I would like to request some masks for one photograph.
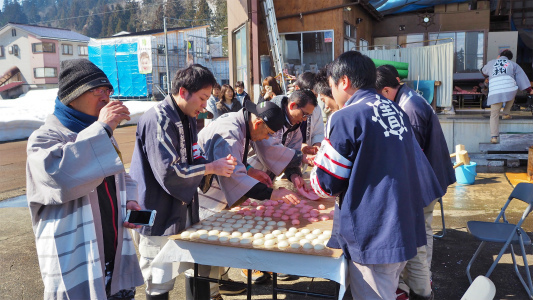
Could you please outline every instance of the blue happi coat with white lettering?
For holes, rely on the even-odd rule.
[[[426,100],[412,89],[406,85],[402,85],[396,94],[395,101],[404,111],[408,117],[414,133],[417,140],[433,169],[444,192],[446,192],[448,186],[456,182],[455,173],[446,142],[439,120],[433,109]]]
[[[374,89],[367,90],[359,89],[348,101],[344,107],[332,115],[326,127],[326,137],[315,160],[315,166],[311,174],[311,183],[315,191],[322,196],[338,195],[334,219],[333,234],[328,244],[329,247],[342,248],[347,258],[361,264],[386,264],[406,261],[416,255],[416,248],[426,244],[426,238],[423,211],[423,207],[444,194],[432,169],[417,142],[407,116],[395,103],[378,95]]]

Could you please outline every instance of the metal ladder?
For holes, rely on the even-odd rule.
[[[286,94],[287,89],[283,75],[283,58],[281,52],[281,42],[279,36],[277,23],[276,16],[274,8],[273,0],[264,0],[263,5],[265,16],[268,34],[268,38],[270,47],[271,55],[274,63],[274,67],[276,75],[281,73],[282,75],[280,79],[282,91]]]

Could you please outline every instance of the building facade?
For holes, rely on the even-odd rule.
[[[0,98],[15,98],[31,89],[57,88],[60,61],[78,58],[88,58],[88,47],[89,37],[66,29],[12,23],[8,23],[0,29]]]
[[[356,2],[345,0],[314,0],[310,1],[302,0],[273,0],[281,46],[284,65],[290,75],[297,75],[306,71],[315,72],[330,62],[337,56],[344,52],[369,43],[372,37],[373,23],[381,18],[380,14],[363,1]],[[237,81],[242,81],[254,100],[258,98],[260,91],[262,79],[267,75],[276,75],[271,67],[270,74],[261,73],[261,65],[264,69],[272,64],[267,34],[268,30],[263,5],[267,1],[253,0],[248,1],[228,0],[228,27],[229,71],[230,84],[234,84]]]
[[[228,61],[220,57],[223,51],[217,51],[222,48],[216,44],[217,39],[207,36],[207,25],[188,28],[169,28],[165,36],[164,30],[154,30],[132,33],[123,32],[111,37],[99,39],[91,39],[89,46],[89,59],[104,70],[114,87],[115,91],[114,95],[122,99],[162,99],[169,90],[173,76],[179,70],[191,64],[200,64],[205,66],[213,72],[219,83],[224,84],[228,79]],[[144,40],[149,41],[146,49],[150,55],[151,66],[149,72],[142,72],[138,67],[140,43]],[[168,45],[168,55],[165,49]],[[214,50],[212,54],[210,49]]]

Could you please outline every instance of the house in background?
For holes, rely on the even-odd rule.
[[[213,72],[218,82],[222,84],[228,80],[228,61],[222,57],[222,51],[216,51],[216,39],[207,36],[207,25],[188,28],[173,28],[167,29],[166,40],[165,44],[165,32],[159,29],[132,33],[123,32],[107,38],[97,39],[91,39],[89,46],[89,59],[103,70],[110,80],[115,90],[114,96],[123,99],[163,99],[169,89],[168,85],[177,71],[191,64],[200,64],[205,66]],[[145,71],[139,70],[141,46],[149,53],[150,68]],[[165,49],[166,43],[168,47],[168,69],[167,66],[167,57]]]
[[[273,64],[270,60],[271,52],[267,34],[268,30],[263,4],[268,2],[273,3],[275,10],[282,51],[283,60],[290,75],[297,75],[305,71],[315,72],[324,66],[342,53],[360,46],[367,46],[371,40],[374,21],[381,20],[381,15],[371,6],[364,1],[353,2],[348,0],[315,1],[301,0],[252,0],[246,1],[228,0],[228,40],[230,73],[229,77],[232,85],[237,81],[243,81],[252,98],[256,100],[259,95],[263,77],[274,75],[274,71],[263,71]]]
[[[230,83],[229,76],[229,61],[228,56],[224,54],[223,47],[223,43],[222,36],[213,36],[209,38],[209,47],[208,52],[211,57],[211,63],[210,67],[216,77],[219,84],[221,85]]]
[[[14,23],[8,23],[0,29],[0,99],[8,99],[15,98],[31,89],[57,88],[59,67],[61,61],[78,58],[88,58],[88,47],[89,37],[66,29]]]

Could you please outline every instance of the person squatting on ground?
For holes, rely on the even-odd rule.
[[[44,287],[44,299],[134,299],[136,287],[143,283],[135,248],[127,228],[140,227],[123,221],[127,210],[140,210],[137,200],[137,184],[126,174],[113,133],[121,120],[130,120],[128,109],[119,101],[110,101],[109,97],[114,91],[105,73],[87,59],[62,61],[59,77],[59,88],[53,115],[48,116],[44,124],[29,137],[27,148],[27,197],[31,213],[33,229],[36,237],[36,246]]]
[[[315,166],[311,173],[311,184],[315,192],[323,197],[338,196],[334,215],[333,234],[327,246],[333,248],[342,248],[344,255],[351,261],[349,265],[350,287],[354,299],[394,299],[400,273],[408,260],[416,256],[417,248],[426,245],[426,238],[423,214],[423,207],[444,194],[435,175],[417,142],[408,118],[395,103],[379,95],[375,90],[376,68],[371,59],[355,51],[348,51],[337,57],[328,70],[328,76],[334,98],[341,109],[332,115],[326,126],[326,137],[315,159]]]
[[[427,101],[415,91],[406,85],[400,85],[400,79],[397,70],[391,65],[384,65],[377,68],[376,88],[379,94],[399,105],[407,115],[418,143],[430,164],[444,193],[448,186],[455,182],[455,174],[446,142],[438,117]],[[432,224],[434,207],[438,199],[434,199],[428,206],[424,207],[424,211],[427,245],[418,248],[416,256],[408,261],[400,277],[400,289],[397,293],[397,300],[416,299],[432,299],[431,274],[431,265],[433,246],[433,233]]]
[[[505,104],[502,119],[506,120],[512,118],[510,111],[512,107],[518,90],[527,90],[531,94],[533,93],[529,79],[523,70],[519,65],[512,61],[513,55],[510,50],[503,50],[497,58],[488,62],[481,71],[484,76],[489,78],[489,89],[487,101],[487,105],[491,106],[490,126],[491,134],[491,143],[498,143],[499,131],[499,114],[504,102]]]
[[[136,142],[131,164],[130,174],[139,184],[139,203],[143,209],[157,210],[154,226],[141,228],[139,241],[140,263],[146,285],[146,299],[168,299],[168,292],[174,288],[174,280],[159,284],[152,283],[151,262],[168,240],[168,236],[176,234],[195,223],[199,222],[199,207],[197,190],[206,175],[213,174],[223,177],[230,177],[235,167],[235,160],[228,152],[222,157],[215,160],[206,160],[197,142],[196,118],[204,109],[216,81],[212,73],[206,67],[195,64],[177,72],[173,80],[171,94],[144,114],[139,121],[136,134]],[[205,286],[197,292],[202,294],[201,299],[218,298],[218,285],[212,283],[210,294],[204,295],[210,290]],[[201,266],[199,274],[219,278],[220,267]]]

